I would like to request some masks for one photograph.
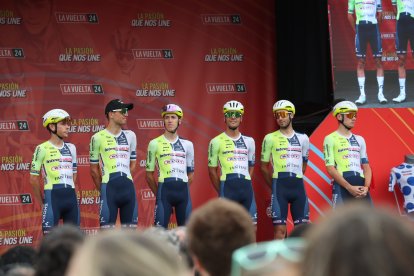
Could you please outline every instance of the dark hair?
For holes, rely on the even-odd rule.
[[[203,267],[212,275],[218,276],[230,274],[231,266],[231,260],[233,251],[243,246],[255,242],[255,232],[252,220],[248,212],[239,204],[223,198],[210,200],[209,202],[195,210],[190,217],[187,227],[187,233],[189,249],[197,258]]]
[[[5,272],[13,266],[13,265],[18,264],[26,264],[30,266],[33,266],[35,262],[36,254],[36,250],[33,248],[28,246],[18,245],[7,250],[1,257],[0,261],[0,265],[1,269]]]
[[[37,257],[36,268],[36,276],[57,276],[64,275],[69,262],[73,253],[79,244],[83,242],[84,238],[84,234],[75,226],[69,224],[65,224],[54,228],[43,239],[41,243]]]

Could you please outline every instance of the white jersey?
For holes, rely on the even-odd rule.
[[[404,207],[407,213],[414,212],[414,164],[403,163],[398,166],[392,168],[391,171],[389,183],[389,191],[394,191],[395,186],[397,183],[404,197]]]

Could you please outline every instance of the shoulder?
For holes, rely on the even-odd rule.
[[[128,137],[136,137],[135,131],[134,133],[132,130],[122,130],[123,133]]]
[[[181,137],[179,137],[180,142],[183,144],[189,145],[193,146],[193,143],[189,140],[185,138]]]
[[[65,142],[65,143],[70,150],[73,150],[71,149],[76,150],[76,146],[75,145],[71,143]]]
[[[250,136],[242,135],[240,136],[246,141],[255,143],[254,142],[254,138]]]
[[[224,133],[222,133],[216,136],[212,139],[211,139],[210,143],[215,143],[220,141],[224,139],[225,137],[224,138]]]
[[[298,132],[295,131],[296,134],[299,139],[302,139],[309,140],[309,138],[307,134]]]

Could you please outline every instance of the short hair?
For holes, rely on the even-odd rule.
[[[239,204],[223,198],[210,200],[210,201],[197,209],[191,214],[187,227],[187,233],[189,249],[192,253],[199,261],[202,266],[212,275],[218,276],[223,275],[229,275],[231,268],[231,260],[233,251],[241,247],[255,242],[255,231],[252,220],[248,212]]]
[[[79,228],[70,224],[64,224],[53,228],[46,236],[45,236],[41,242],[37,257],[37,261],[35,265],[36,272],[35,276],[51,276],[64,275],[70,260],[74,252],[84,239],[84,235]]]
[[[353,203],[339,207],[321,222],[313,226],[306,235],[308,247],[305,251],[301,275],[308,276],[339,276],[358,275],[371,276],[414,275],[414,234],[413,225],[409,225],[409,221],[404,221],[398,214],[380,207],[374,208],[368,204]]]
[[[18,245],[13,247],[12,247],[5,252],[1,257],[0,262],[0,268],[2,268],[6,266],[17,264],[25,264],[32,265],[35,263],[36,255],[36,251],[34,248],[27,246],[22,245]]]
[[[163,242],[157,239],[153,233],[145,233],[124,229],[115,229],[102,232],[86,241],[77,253],[71,263],[67,275],[86,276],[97,276],[101,275],[112,276],[124,275],[122,276],[145,275],[170,275],[175,276],[184,275],[188,272],[185,268],[184,264],[180,261],[178,254],[169,246],[165,246]]]

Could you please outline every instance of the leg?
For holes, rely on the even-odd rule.
[[[122,196],[125,200],[120,205],[119,209],[120,215],[120,219],[122,227],[126,227],[135,228],[137,227],[138,217],[138,206],[136,196],[135,188],[133,182],[124,176],[122,186],[123,189]]]
[[[65,189],[67,193],[67,201],[68,199],[67,206],[67,211],[63,214],[62,219],[63,217],[63,223],[69,223],[79,227],[80,225],[80,215],[79,208],[75,191],[75,189]]]
[[[100,210],[100,227],[103,228],[107,228],[114,227],[116,222],[118,209],[114,201],[113,194],[116,191],[111,191],[111,189],[109,189],[108,183],[102,183],[101,187]]]
[[[155,218],[154,225],[157,226],[161,226],[167,229],[171,214],[172,210],[172,206],[168,200],[168,188],[164,183],[160,182],[158,185],[158,188],[156,200],[156,204],[154,214]]]
[[[191,199],[190,197],[188,183],[182,182],[183,183],[179,183],[182,188],[182,192],[180,192],[180,196],[179,203],[175,205],[176,217],[177,222],[177,226],[184,226],[191,212],[192,206]]]
[[[356,104],[361,105],[362,105],[366,103],[365,86],[365,62],[366,62],[364,57],[360,57],[362,58],[358,58],[357,69],[358,85],[359,83],[360,94],[359,98],[355,101]]]
[[[283,197],[283,182],[279,179],[273,179],[272,184],[271,208],[272,212],[272,220],[274,227],[274,239],[284,239],[286,236],[286,221],[288,209],[288,204],[287,200]]]
[[[45,235],[50,232],[50,231],[53,227],[53,226],[57,224],[59,218],[55,219],[55,213],[53,209],[52,194],[52,190],[47,190],[43,192],[45,196],[44,201],[42,213],[42,230],[44,235]]]
[[[398,57],[399,58],[398,63],[398,68],[399,84],[400,90],[399,95],[395,98],[393,98],[393,101],[397,103],[401,103],[401,102],[405,101],[406,97],[405,85],[406,81],[406,71],[405,67],[406,59],[406,55],[404,54],[399,54]]]

